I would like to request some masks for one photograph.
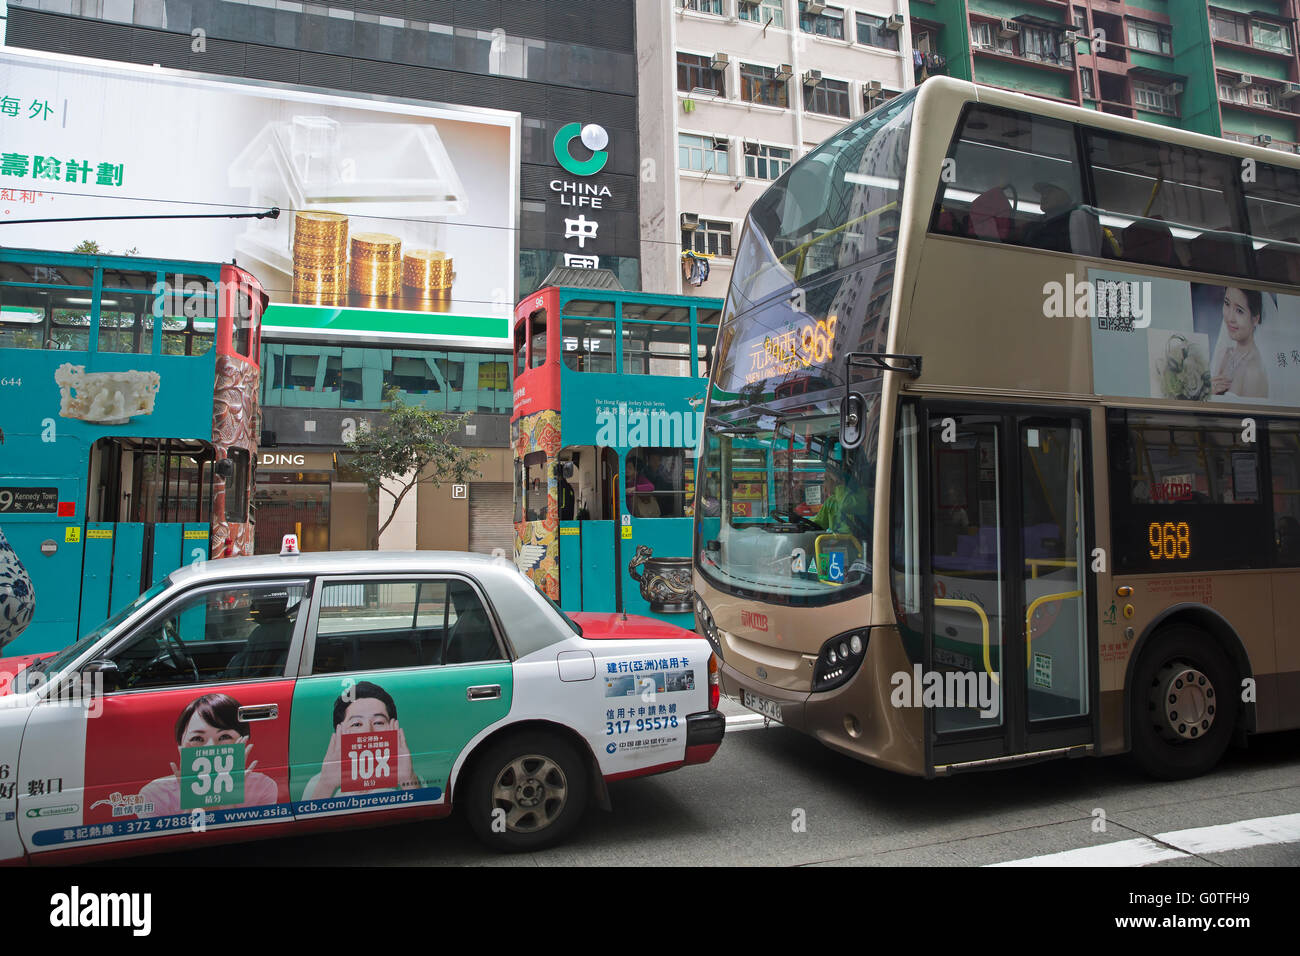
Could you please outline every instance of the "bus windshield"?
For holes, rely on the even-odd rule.
[[[915,91],[895,98],[833,136],[785,173],[752,207],[746,234],[739,249],[730,294],[741,299],[734,305],[741,310],[795,283],[851,266],[896,248],[903,183]]]
[[[736,594],[761,595],[766,602],[791,604],[819,604],[855,595],[869,586],[876,466],[874,435],[855,450],[844,449],[839,439],[840,419],[837,401],[799,398],[797,406],[788,401],[749,406],[724,417],[711,418],[706,433],[699,503],[698,567],[719,587]],[[878,392],[871,394],[866,395],[869,422],[878,421]]]

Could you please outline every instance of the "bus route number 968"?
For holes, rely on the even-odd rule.
[[[1150,522],[1148,528],[1149,546],[1149,555],[1152,560],[1186,559],[1190,557],[1190,530],[1187,522],[1167,522]]]

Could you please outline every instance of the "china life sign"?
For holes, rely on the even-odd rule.
[[[598,124],[571,122],[562,127],[557,133],[553,143],[555,157],[561,167],[575,178],[553,178],[548,185],[558,196],[560,210],[563,215],[563,236],[567,243],[576,244],[577,252],[565,251],[565,267],[599,268],[598,248],[602,245],[600,236],[601,218],[597,214],[612,197],[609,186],[588,179],[602,171],[608,163],[610,138],[606,129]],[[584,160],[575,155],[575,141],[591,154]]]

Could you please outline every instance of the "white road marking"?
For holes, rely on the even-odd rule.
[[[1300,842],[1300,813],[1162,833],[1150,838],[1139,838],[989,865],[1034,867],[1053,866],[1143,866],[1160,861],[1267,845]]]

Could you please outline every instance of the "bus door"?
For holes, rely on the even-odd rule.
[[[614,449],[594,446],[570,446],[560,451],[556,463],[556,506],[559,510],[558,559],[561,608],[567,611],[603,612],[616,610],[615,589],[615,553],[621,541],[616,541],[617,490],[619,486],[618,456]]]
[[[1090,499],[1086,417],[1072,412],[1026,413],[934,404],[927,408],[928,436],[929,611],[922,687],[934,767],[1049,751],[1090,742],[1094,653],[1089,618],[1087,517]]]

